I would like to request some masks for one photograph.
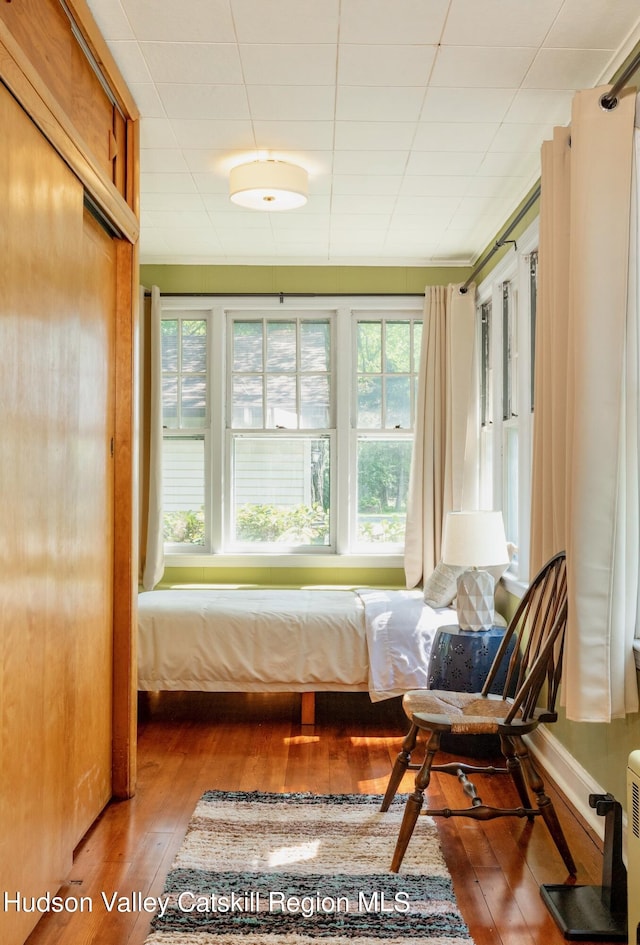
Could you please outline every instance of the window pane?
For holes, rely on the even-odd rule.
[[[296,379],[295,375],[268,375],[267,380],[267,405],[266,426],[270,428],[281,427],[288,429],[297,429],[297,412]]]
[[[162,371],[177,372],[178,368],[178,323],[177,319],[162,319],[161,324]]]
[[[359,376],[358,381],[358,411],[357,424],[358,428],[380,429],[382,425],[382,382],[381,377],[375,377]]]
[[[410,373],[411,367],[411,335],[409,322],[386,322],[385,351],[385,372],[390,373]]]
[[[330,398],[329,377],[325,375],[307,375],[301,377],[300,388],[301,409],[300,424],[302,428],[311,429],[326,429],[330,427]]]
[[[260,428],[263,424],[263,389],[261,376],[240,376],[236,375],[233,379],[232,392],[232,426],[238,428]]]
[[[414,328],[413,362],[412,370],[416,373],[419,371],[420,360],[423,329],[423,322],[414,322],[413,328]]]
[[[233,371],[238,372],[256,372],[261,371],[263,366],[262,321],[234,321],[233,326]]]
[[[518,414],[517,394],[518,390],[518,348],[516,310],[511,284],[508,282],[503,284],[503,406],[502,415],[505,420]]]
[[[518,427],[509,425],[504,430],[503,491],[503,515],[507,540],[517,545],[518,541],[518,484],[519,480],[518,473]]]
[[[280,372],[285,371],[292,372],[296,371],[296,351],[297,347],[296,326],[295,322],[270,322],[267,326],[267,372]]]
[[[191,377],[187,376],[182,379],[181,406],[181,424],[182,428],[201,427],[206,421],[206,375]]]
[[[388,429],[392,428],[411,429],[411,377],[391,377],[386,378],[386,409],[385,426]]]
[[[330,544],[329,510],[330,502],[330,444],[328,438],[295,437],[235,437],[234,442],[233,482],[234,536],[237,543],[263,546],[275,544],[292,547]]]
[[[204,507],[205,483],[205,465],[204,438],[165,436],[163,440],[163,530],[165,542],[194,545],[205,545]]]
[[[207,323],[205,319],[174,318],[161,320],[162,395],[163,425],[171,429],[186,429],[204,426],[207,420]]]
[[[303,320],[301,324],[301,342],[300,363],[302,372],[328,372],[330,365],[330,327],[328,321],[316,322]]]
[[[262,350],[262,339],[266,338],[266,355],[264,367],[252,372],[254,378],[260,377],[264,399],[261,416],[255,410],[249,416],[243,389],[238,383],[240,371],[235,370],[232,393],[231,427],[294,430],[304,428],[317,428],[326,430],[332,420],[330,363],[331,325],[327,318],[315,320],[298,317],[285,320],[262,317],[252,323],[248,321],[234,323],[235,336],[239,341],[235,348],[236,368],[240,365],[239,352],[246,353],[248,362],[259,364],[258,349]],[[253,324],[260,332],[251,337],[250,329]],[[251,394],[258,404],[258,395],[252,384]]]
[[[380,544],[400,543],[404,541],[406,508],[412,445],[409,440],[369,440],[362,438],[358,442],[358,476],[357,527],[359,543]]]
[[[207,345],[206,330],[206,322],[202,320],[183,320],[182,325],[182,363],[181,368],[184,373],[206,373],[206,349]]]
[[[382,325],[378,322],[359,322],[357,333],[357,364],[359,373],[380,373],[382,368]]]
[[[491,303],[487,302],[481,306],[481,338],[480,345],[481,349],[480,356],[481,360],[480,371],[480,420],[483,427],[493,422],[492,397],[493,380],[491,358],[491,316],[492,312]]]
[[[174,429],[178,427],[178,404],[177,400],[178,382],[176,375],[163,376],[162,383],[162,404],[163,426]]]

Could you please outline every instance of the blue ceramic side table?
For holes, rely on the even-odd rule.
[[[429,688],[434,689],[468,692],[480,692],[505,632],[505,627],[494,627],[488,630],[480,631],[460,630],[456,625],[442,627],[437,630],[432,646],[429,665]],[[506,671],[506,664],[500,671],[491,690],[494,693],[502,693]]]
[[[461,630],[456,624],[437,629],[432,646],[428,672],[429,688],[449,691],[480,692],[505,632],[506,627],[493,627],[488,630],[475,631]],[[500,744],[496,735],[442,735],[441,748],[452,753],[486,758],[500,755]],[[504,662],[491,689],[491,693],[500,694],[504,685],[508,658],[514,646],[510,644]]]

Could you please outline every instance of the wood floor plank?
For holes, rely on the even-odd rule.
[[[137,794],[129,801],[110,804],[78,847],[66,889],[92,897],[97,905],[92,915],[46,915],[28,940],[27,945],[144,945],[151,917],[138,913],[108,914],[98,906],[101,892],[136,891],[152,896],[160,893],[198,798],[206,790],[312,791],[318,793],[383,793],[407,725],[397,700],[372,705],[366,694],[319,693],[314,727],[300,725],[299,695],[165,693],[150,695],[140,716]],[[562,864],[544,824],[503,819],[487,823],[437,818],[443,852],[452,875],[456,897],[476,945],[564,945],[565,941],[539,895],[539,882],[562,882]],[[549,790],[579,866],[579,881],[597,883],[602,860],[596,840],[551,784]],[[435,774],[427,794],[431,806],[464,806],[465,798],[456,779]],[[487,801],[513,801],[512,788],[496,778],[482,785]],[[415,773],[408,772],[401,785],[401,794],[412,790]],[[423,824],[419,822],[412,842],[418,843]]]

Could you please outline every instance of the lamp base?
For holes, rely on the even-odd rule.
[[[494,596],[495,579],[488,571],[472,569],[465,572],[458,578],[456,604],[459,625],[462,630],[480,631],[490,629],[495,624]]]

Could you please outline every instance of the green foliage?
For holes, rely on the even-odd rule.
[[[405,514],[397,515],[380,516],[370,519],[359,519],[358,536],[359,541],[371,544],[403,543],[405,534]]]
[[[236,516],[236,537],[238,541],[252,543],[278,543],[292,545],[327,544],[329,537],[329,517],[327,512],[317,505],[311,507],[304,505],[285,507],[266,504],[247,504],[238,508]]]
[[[195,510],[183,510],[163,513],[163,536],[165,542],[182,544],[205,545],[205,532],[204,509]]]
[[[358,514],[405,512],[412,444],[408,441],[395,442],[391,441],[363,440],[359,443],[358,462]]]

